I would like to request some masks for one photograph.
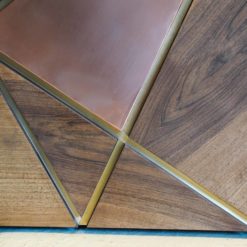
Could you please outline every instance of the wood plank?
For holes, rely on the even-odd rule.
[[[246,161],[247,153],[246,145],[247,141],[246,131],[247,99],[247,55],[246,51],[247,37],[247,2],[243,0],[236,1],[232,0],[227,1],[221,0],[217,1],[209,0],[201,1],[195,0],[173,45],[131,134],[132,138],[157,155],[184,172],[213,192],[247,214],[247,199],[246,195],[247,187],[247,165]]]
[[[102,196],[89,223],[89,227],[108,228],[166,229],[195,230],[238,231],[247,230],[247,226],[243,225],[234,218],[228,215],[221,209],[213,205],[208,201],[193,192],[170,176],[142,158],[129,149],[125,148],[113,172]]]
[[[54,168],[63,185],[69,194],[78,211],[82,215],[102,173],[109,158],[115,144],[115,140],[87,121],[38,88],[3,65],[0,65],[0,73],[8,89],[15,101],[18,107],[24,116],[34,134],[37,138]]]
[[[0,50],[5,53],[26,67],[34,73],[43,78],[69,96],[117,127],[121,128],[126,119],[133,102],[145,79],[167,32],[181,4],[181,0],[123,0],[119,1],[107,0],[102,1],[94,0],[72,0],[68,1],[54,0],[21,0],[15,1],[2,11],[0,17],[0,33],[3,34],[0,40]]]
[[[2,96],[0,96],[0,226],[42,226],[46,227],[50,226],[59,227],[70,227],[75,225],[66,207],[39,161],[36,155],[10,110],[4,101]]]

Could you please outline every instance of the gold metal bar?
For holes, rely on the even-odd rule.
[[[203,197],[229,214],[244,224],[247,225],[247,215],[246,215],[236,208],[222,199],[211,192],[189,177],[171,165],[165,161],[161,159],[154,154],[143,147],[134,141],[129,138],[129,139],[126,140],[126,145],[144,158],[163,170],[194,191],[199,194]]]
[[[13,0],[0,0],[0,11],[9,5]]]
[[[102,119],[97,115],[92,112],[91,111],[60,91],[56,88],[44,80],[40,78],[36,75],[14,60],[7,55],[1,52],[0,53],[0,62],[1,62],[22,76],[55,98],[66,106],[73,110],[73,111],[87,119],[90,122],[104,130],[106,133],[116,138],[118,138],[120,131],[119,129]]]
[[[76,224],[78,225],[81,219],[81,217],[70,198],[70,197],[65,189],[62,184],[60,180],[57,176],[55,171],[53,167],[42,148],[30,129],[28,125],[28,124],[19,110],[4,84],[4,83],[0,78],[0,91],[2,94],[11,111],[12,111],[15,117],[22,129],[27,138],[31,144],[40,161],[54,185],[65,204],[73,218]]]
[[[147,75],[145,80],[133,104],[124,124],[122,130],[124,132],[128,135],[131,131],[138,116],[141,110],[158,74],[164,61],[165,61],[167,55],[175,39],[185,17],[193,0],[183,0],[180,7],[168,32],[162,43],[160,48],[153,63],[149,72]]]
[[[109,178],[114,168],[117,161],[118,160],[123,149],[125,144],[121,141],[118,141],[115,146],[107,164],[93,193],[88,203],[80,222],[80,225],[87,225],[100,198],[106,185]]]

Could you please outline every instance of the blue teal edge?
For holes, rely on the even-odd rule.
[[[50,233],[73,234],[91,234],[95,235],[99,234],[112,235],[120,235],[151,236],[155,236],[188,237],[199,237],[220,238],[234,238],[247,239],[247,232],[223,232],[201,231],[186,231],[164,230],[151,230],[117,229],[91,229],[83,228],[79,229],[69,228],[40,228],[6,227],[0,227],[0,233],[11,233],[11,232],[15,233],[19,232],[26,233]]]

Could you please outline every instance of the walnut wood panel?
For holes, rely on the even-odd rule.
[[[32,148],[8,107],[4,101],[2,96],[0,94],[0,226],[48,226],[65,227],[74,226],[73,221],[63,202],[38,159]]]
[[[126,119],[133,102],[147,75],[164,38],[181,4],[181,0],[106,0],[102,1],[96,0],[72,0],[68,1],[54,0],[19,0],[12,3],[1,12],[0,19],[0,31],[2,35],[0,41],[0,50],[25,66],[34,73],[43,78],[77,101],[116,126],[121,128]]]
[[[142,158],[130,150],[125,149],[122,154],[99,202],[89,224],[89,227],[128,228],[161,229],[200,230],[225,230],[229,231],[238,230],[246,230],[247,228],[232,217],[224,213],[225,212],[199,196],[167,174]]]
[[[197,181],[247,214],[247,199],[246,195],[247,187],[247,165],[246,161],[247,153],[247,129],[246,125],[247,107],[247,31],[246,27],[247,19],[247,2],[243,0],[236,1],[232,0],[227,1],[221,0],[217,1],[209,0],[201,1],[195,0],[188,14],[164,64],[132,132],[131,137],[157,155],[183,171]]]
[[[85,208],[105,167],[114,146],[115,140],[107,135],[101,130],[91,124],[81,117],[70,110],[55,99],[39,89],[32,84],[13,72],[3,65],[0,65],[0,73],[6,86],[28,123],[54,167],[55,170],[62,183],[69,194],[79,213],[83,214]]]

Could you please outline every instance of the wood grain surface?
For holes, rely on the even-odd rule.
[[[75,225],[66,207],[49,178],[24,134],[4,101],[2,96],[0,94],[0,226],[39,226],[70,227]]]
[[[113,172],[102,196],[89,223],[89,227],[106,228],[127,228],[158,229],[203,230],[229,231],[240,230],[247,230],[247,226],[244,226],[231,216],[227,215],[224,211],[199,196],[167,174],[150,163],[146,161],[131,150],[125,149],[122,154]]]
[[[227,1],[223,0],[216,1],[210,0],[201,1],[195,0],[173,45],[131,134],[131,137],[155,154],[178,168],[216,194],[247,214],[247,158],[247,123],[247,31],[246,27],[247,21],[247,2],[243,0],[236,1],[232,0]]]
[[[67,191],[80,214],[83,214],[88,201],[92,194],[99,179],[108,160],[115,143],[115,140],[107,135],[101,130],[94,126],[78,115],[73,112],[53,98],[3,65],[0,65],[0,74],[6,86],[29,125],[46,153],[63,185]]]

